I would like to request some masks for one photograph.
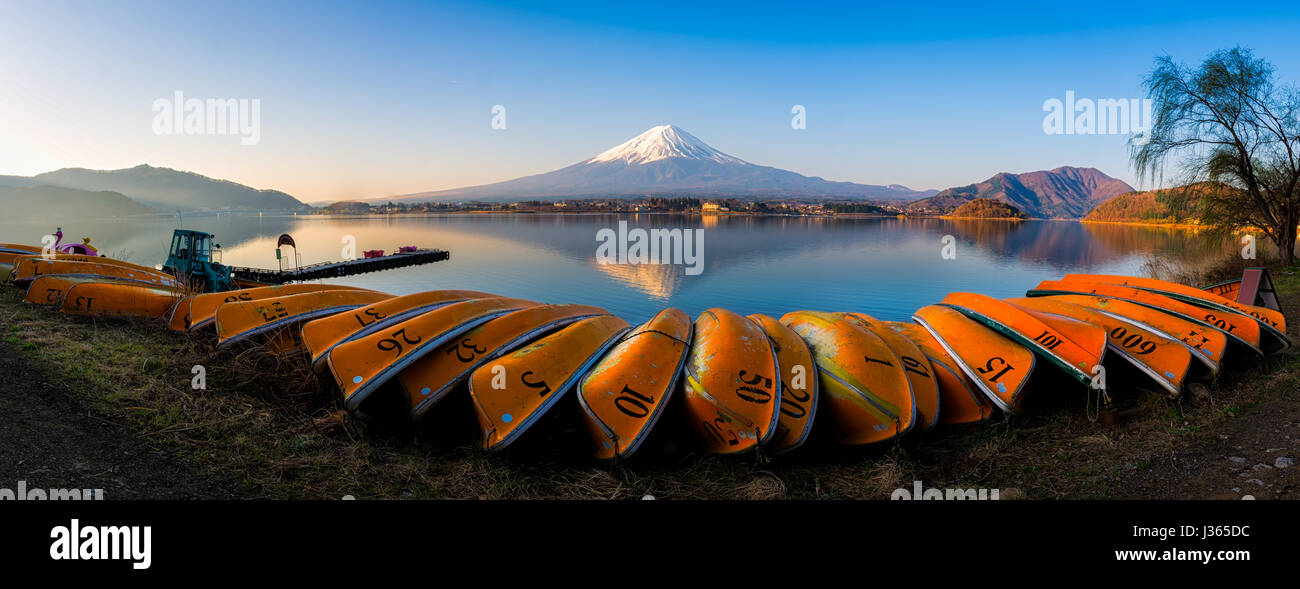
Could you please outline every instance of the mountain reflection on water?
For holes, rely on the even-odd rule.
[[[600,305],[630,321],[643,321],[665,306],[678,306],[693,314],[714,306],[777,316],[796,309],[864,311],[884,319],[906,320],[915,309],[955,291],[973,291],[1000,297],[1018,296],[1038,282],[1072,272],[1144,274],[1147,261],[1194,262],[1231,252],[1234,244],[1178,229],[1053,221],[717,216],[655,214],[605,215],[464,214],[422,217],[361,217],[232,215],[185,217],[183,226],[214,233],[228,265],[276,268],[275,243],[281,232],[294,235],[303,264],[341,259],[344,236],[355,237],[357,251],[412,245],[450,250],[451,261],[345,278],[339,281],[400,294],[440,288],[475,289],[547,302],[571,302]],[[703,273],[694,277],[675,265],[602,265],[596,261],[597,230],[616,227],[624,219],[631,228],[704,229]],[[176,218],[79,222],[62,228],[69,241],[88,235],[103,252],[149,266],[163,261]],[[52,226],[0,223],[0,242],[40,243],[40,235],[54,231]],[[944,259],[940,252],[946,235],[954,236],[955,259]]]

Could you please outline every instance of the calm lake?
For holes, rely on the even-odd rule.
[[[716,305],[744,314],[763,313],[778,317],[795,309],[862,311],[887,320],[907,320],[914,310],[955,291],[972,291],[999,297],[1019,296],[1039,282],[1073,272],[1149,275],[1149,261],[1191,263],[1221,256],[1235,246],[1182,230],[1055,221],[1018,222],[934,219],[692,216],[662,214],[612,215],[455,215],[416,217],[259,216],[255,214],[112,221],[72,221],[63,227],[67,244],[89,235],[104,254],[151,266],[163,262],[173,228],[180,226],[214,233],[227,265],[276,268],[275,246],[278,235],[289,232],[296,240],[302,264],[341,260],[344,236],[355,237],[356,251],[383,249],[386,253],[406,244],[450,250],[450,261],[333,280],[397,294],[437,289],[473,289],[550,303],[581,303],[601,306],[635,324],[665,307],[674,305],[693,315]],[[691,275],[680,265],[598,264],[597,235],[602,228],[616,229],[621,219],[631,228],[703,229],[702,273]],[[56,227],[43,224],[0,222],[0,242],[37,243]],[[942,256],[945,243],[952,243],[952,260]],[[285,247],[287,263],[293,249]]]

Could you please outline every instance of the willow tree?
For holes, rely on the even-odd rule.
[[[1200,222],[1225,233],[1249,226],[1263,233],[1277,246],[1286,264],[1294,263],[1297,227],[1300,222],[1300,138],[1300,94],[1294,87],[1277,85],[1274,66],[1243,47],[1213,52],[1196,69],[1178,63],[1168,56],[1159,57],[1145,84],[1153,104],[1154,119],[1148,132],[1135,135],[1130,142],[1131,159],[1140,177],[1162,181],[1167,166],[1176,166],[1180,184],[1191,185],[1205,181],[1206,190],[1173,191],[1174,199],[1198,199]]]

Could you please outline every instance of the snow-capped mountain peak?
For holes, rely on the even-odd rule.
[[[653,127],[628,141],[599,154],[583,163],[604,163],[621,161],[628,164],[644,164],[671,158],[680,158],[711,161],[721,163],[748,165],[745,161],[726,154],[715,149],[679,127],[669,124]]]

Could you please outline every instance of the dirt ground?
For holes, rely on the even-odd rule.
[[[1231,416],[1218,428],[1201,432],[1184,447],[1154,458],[1150,467],[1125,478],[1114,495],[1119,498],[1148,499],[1236,499],[1249,496],[1259,499],[1300,499],[1300,395],[1293,380],[1282,383],[1264,400]]]
[[[214,499],[238,497],[227,484],[196,473],[189,465],[153,448],[137,437],[124,425],[90,411],[57,379],[53,379],[7,343],[0,341],[0,429],[4,438],[0,446],[0,488],[17,489],[19,481],[25,481],[27,489],[104,489],[104,499]]]

